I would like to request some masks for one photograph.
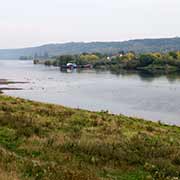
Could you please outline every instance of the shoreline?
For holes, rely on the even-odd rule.
[[[141,121],[145,121],[151,123],[153,123],[165,126],[176,127],[180,128],[180,125],[179,125],[175,123],[171,123],[165,122],[162,120],[149,119],[144,117],[129,115],[121,113],[114,113],[108,110],[103,110],[105,109],[99,110],[91,110],[84,108],[80,108],[76,107],[66,106],[62,104],[54,103],[45,101],[41,101],[25,98],[24,98],[17,96],[12,96],[2,92],[1,94],[0,92],[0,96],[2,95],[6,97],[9,97],[15,99],[20,99],[26,101],[32,102],[40,104],[44,104],[52,106],[57,106],[65,108],[70,109],[77,111],[83,111],[91,113],[105,113],[112,116],[122,116],[132,119],[137,119]],[[20,89],[16,88],[13,90],[22,90],[24,89]],[[14,89],[10,89],[8,90],[12,90]]]
[[[147,121],[160,123],[172,126],[175,126],[180,127],[180,123],[179,125],[178,121],[173,121],[175,122],[168,120],[171,118],[164,118],[159,119],[155,117],[157,116],[149,117],[147,117],[142,114],[139,113],[138,115],[133,115],[129,113],[119,112],[112,112],[108,109],[97,109],[81,108],[82,110],[86,110],[92,112],[96,112],[105,111],[110,112],[109,114],[117,115],[121,114],[126,116],[129,117],[141,119],[145,119]],[[8,96],[8,92],[6,91],[16,91],[23,90],[23,88],[19,88],[18,86],[12,87],[8,87],[4,86],[5,85],[12,84],[18,84],[27,83],[29,82],[14,81],[10,81],[7,79],[0,79],[0,89],[0,94],[4,94]],[[60,105],[64,106],[63,103],[55,103],[47,101],[41,101],[41,100],[37,102],[43,103],[47,103],[55,105]],[[77,106],[72,106],[68,105],[65,107],[69,108],[73,108],[78,110]],[[32,99],[27,97],[24,99],[28,100],[37,101],[36,99]],[[17,96],[10,96],[15,98]],[[19,98],[24,98],[20,96],[19,96]],[[1,86],[2,84],[3,86],[2,88]],[[4,92],[5,91],[7,92]]]
[[[24,84],[29,82],[14,81],[10,81],[6,79],[0,79],[0,94],[4,94],[4,92],[2,91],[7,90],[24,90],[21,88],[16,87],[18,88],[11,87],[13,88],[9,87],[1,87],[1,85],[5,86],[3,85],[17,84]]]
[[[27,98],[29,97],[24,98],[20,96],[16,96],[10,95],[10,97],[15,98],[21,98],[30,101],[38,102],[39,103],[43,103],[60,106],[63,106],[67,108],[71,108],[77,110],[82,110],[86,111],[93,112],[97,113],[102,111],[103,112],[107,112],[107,113],[115,116],[122,115],[123,115],[129,118],[142,119],[146,120],[146,121],[158,123],[170,126],[175,126],[180,127],[180,124],[176,122],[168,122],[168,120],[164,121],[164,119],[157,119],[156,117],[152,118],[147,118],[149,117],[142,116],[142,114],[136,115],[128,114],[121,112],[111,112],[110,110],[106,109],[97,109],[80,108],[73,106],[64,105],[59,103],[55,103],[47,101],[43,101],[34,99]],[[6,96],[9,96],[8,93],[4,92],[5,91],[19,91],[23,90],[23,88],[13,87],[1,87],[1,85],[15,84],[28,83],[28,82],[13,81],[9,81],[6,79],[0,79],[0,94],[2,94]]]
[[[10,81],[7,79],[0,79],[0,85],[4,85],[13,84],[24,84],[29,82],[17,81]]]

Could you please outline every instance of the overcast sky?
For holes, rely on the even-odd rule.
[[[180,0],[0,0],[0,48],[13,48],[33,46],[49,43],[56,43],[74,41],[119,41],[131,39],[142,38],[173,37],[180,35],[180,23],[179,19],[180,15]]]

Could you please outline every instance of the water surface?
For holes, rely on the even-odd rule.
[[[20,84],[8,85],[8,87],[13,87],[24,88],[20,91],[7,91],[4,93],[11,95],[33,100],[44,102],[59,104],[71,107],[98,111],[103,110],[108,110],[113,113],[139,117],[151,120],[157,121],[159,120],[165,123],[180,125],[180,76],[176,75],[155,77],[146,74],[128,73],[113,74],[113,73],[106,71],[101,71],[87,70],[79,72],[61,72],[57,67],[46,67],[43,65],[35,65],[30,61],[21,61],[15,60],[13,61],[0,61],[0,79],[7,79],[17,81],[26,81],[30,83],[26,84]]]

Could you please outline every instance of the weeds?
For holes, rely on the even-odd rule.
[[[135,179],[160,180],[180,179],[180,128],[175,126],[168,126],[161,123],[154,123],[140,119],[132,118],[121,115],[118,116],[109,114],[108,112],[91,112],[67,108],[60,106],[39,103],[0,95],[0,178],[4,176],[6,180],[11,178],[14,173],[14,179],[30,179],[73,180],[119,179],[121,180],[126,179],[133,180]]]

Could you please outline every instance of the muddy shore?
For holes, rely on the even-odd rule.
[[[15,84],[23,84],[28,82],[13,81],[9,81],[6,79],[0,79],[0,93],[1,95],[3,92],[3,90],[22,90],[22,88],[16,88],[12,87],[14,88],[8,87],[4,87],[4,85]],[[2,88],[1,86],[2,84],[3,86]]]

